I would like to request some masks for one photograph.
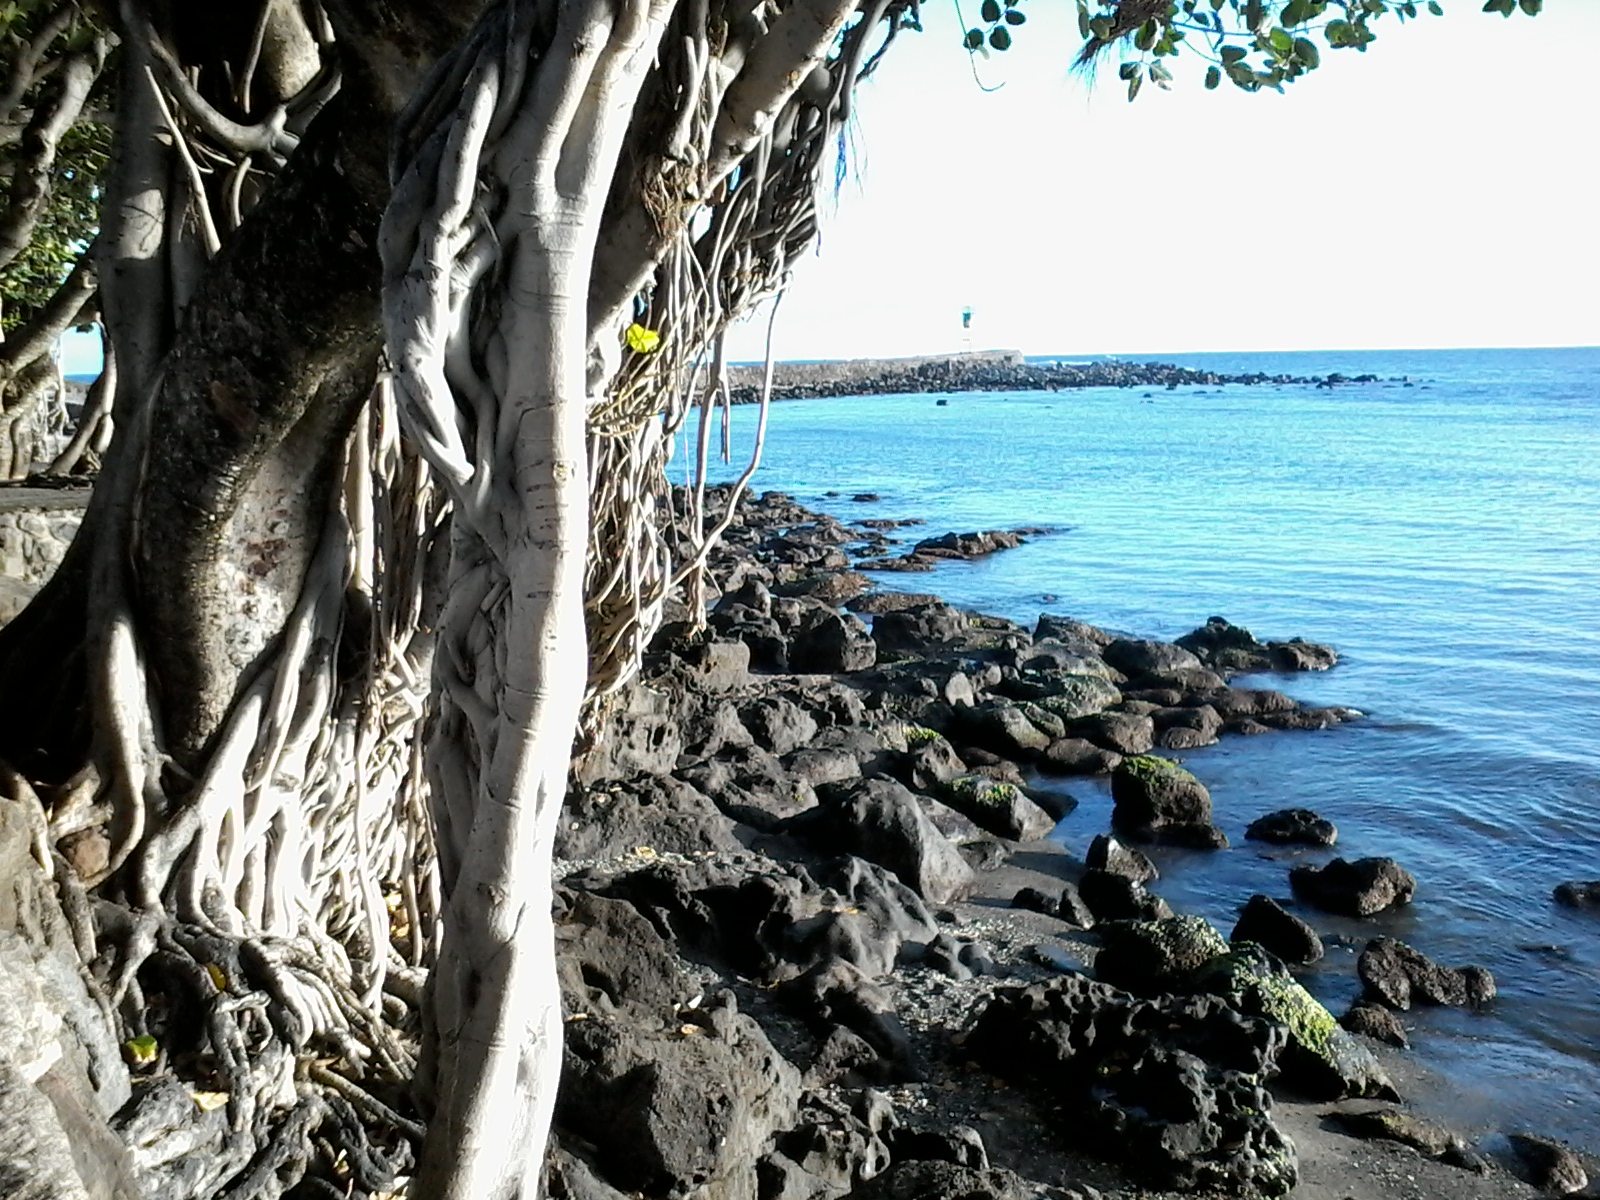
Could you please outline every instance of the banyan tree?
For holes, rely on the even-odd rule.
[[[184,1079],[183,1103],[147,1088],[117,1128],[169,1143],[140,1178],[152,1197],[279,1196],[308,1171],[364,1190],[383,1173],[415,1175],[410,1194],[432,1200],[535,1196],[560,1065],[561,1020],[552,946],[549,857],[575,742],[604,737],[606,703],[632,676],[671,596],[702,605],[704,555],[729,513],[706,506],[709,442],[727,391],[724,333],[785,286],[793,262],[814,244],[819,199],[837,177],[853,91],[920,15],[911,0],[112,0],[29,0],[10,6],[0,104],[10,203],[0,234],[0,268],[18,256],[98,145],[86,131],[110,129],[109,161],[93,160],[96,232],[59,289],[45,289],[0,349],[6,396],[38,393],[54,335],[96,316],[105,329],[107,369],[74,446],[103,460],[81,532],[45,591],[0,636],[0,746],[6,802],[32,821],[37,869],[49,875],[85,966],[84,987],[118,1054]],[[1161,83],[1185,38],[1241,88],[1277,87],[1317,65],[1308,29],[1357,48],[1396,3],[1079,1],[1086,53],[1126,45],[1125,79]],[[687,523],[670,521],[665,463],[680,432],[694,457]],[[985,0],[967,47],[1005,49],[1022,9]],[[227,1118],[201,1154],[187,1129],[208,1106]],[[98,1063],[108,1095],[126,1096],[126,1067]]]

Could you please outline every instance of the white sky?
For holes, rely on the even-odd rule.
[[[859,97],[856,168],[824,227],[819,256],[801,263],[779,319],[774,348],[781,359],[940,353],[965,348],[959,313],[974,308],[971,346],[1069,354],[1220,350],[1600,345],[1600,154],[1600,103],[1582,49],[1600,44],[1600,0],[1550,0],[1538,19],[1481,14],[1479,0],[1444,0],[1446,17],[1379,23],[1380,39],[1364,53],[1324,51],[1322,68],[1279,94],[1202,89],[1197,55],[1168,93],[1148,87],[1131,106],[1111,64],[1093,91],[1065,69],[1078,40],[1070,3],[1034,0],[1012,50],[978,66],[991,95],[974,85],[951,4],[926,4],[927,33],[903,36]],[[733,358],[761,358],[765,320],[740,330]]]
[[[1093,91],[1066,69],[1079,38],[1067,0],[1032,0],[1012,51],[978,64],[990,94],[975,85],[952,4],[934,0],[924,7],[927,33],[904,35],[858,98],[853,175],[830,206],[818,255],[800,263],[774,338],[779,358],[888,356],[1000,347],[1041,354],[1600,344],[1600,154],[1600,105],[1584,55],[1600,41],[1600,0],[1550,0],[1538,19],[1481,14],[1479,0],[1444,0],[1447,17],[1380,23],[1381,37],[1367,52],[1324,52],[1323,68],[1279,94],[1202,89],[1197,56],[1167,93],[1148,87],[1131,106],[1111,64]],[[732,358],[761,358],[766,321],[760,318],[737,331]],[[75,339],[66,354],[68,372],[96,369],[97,339]],[[965,306],[975,310],[969,343],[959,324]]]

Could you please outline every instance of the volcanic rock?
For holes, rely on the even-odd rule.
[[[1245,838],[1276,844],[1294,844],[1316,846],[1327,846],[1335,844],[1338,833],[1333,823],[1322,818],[1312,810],[1300,808],[1273,811],[1251,823],[1246,829]]]
[[[1397,1010],[1408,1010],[1414,1002],[1420,1004],[1481,1007],[1491,1002],[1496,993],[1493,977],[1486,969],[1479,967],[1456,969],[1441,966],[1406,944],[1390,938],[1378,938],[1369,942],[1358,959],[1357,970],[1368,998]]]
[[[1351,862],[1338,857],[1320,869],[1312,864],[1302,864],[1292,868],[1289,876],[1291,885],[1297,894],[1327,912],[1354,917],[1369,916],[1396,905],[1410,902],[1416,887],[1416,879],[1390,858],[1366,858]]]
[[[1288,964],[1307,965],[1320,960],[1324,954],[1324,947],[1318,934],[1308,923],[1290,913],[1268,896],[1256,893],[1246,904],[1230,936],[1230,943],[1250,942],[1261,946]]]

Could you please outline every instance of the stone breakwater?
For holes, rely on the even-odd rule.
[[[926,537],[901,554],[893,522],[842,523],[771,492],[746,503],[712,562],[719,593],[703,625],[681,608],[653,643],[641,678],[617,699],[598,742],[580,750],[559,834],[556,905],[569,1042],[557,1124],[554,1194],[751,1197],[761,1200],[1010,1200],[1144,1195],[1139,1186],[1281,1196],[1302,1179],[1294,1138],[1336,1139],[1312,1158],[1336,1163],[1325,1195],[1495,1197],[1533,1194],[1457,1135],[1393,1107],[1401,1012],[1414,1004],[1489,1005],[1495,990],[1487,971],[1438,965],[1393,939],[1372,938],[1358,964],[1362,998],[1339,1021],[1301,987],[1292,969],[1322,958],[1321,914],[1368,914],[1408,902],[1420,884],[1399,863],[1375,857],[1285,873],[1294,900],[1239,896],[1241,920],[1230,933],[1173,910],[1159,895],[1160,846],[1229,853],[1207,787],[1170,755],[1230,737],[1329,727],[1360,716],[1230,682],[1236,672],[1330,670],[1338,654],[1307,641],[1263,642],[1220,617],[1171,644],[1044,613],[1032,627],[951,607],[934,596],[876,592],[856,567],[885,558],[1000,553],[1027,540],[1013,531]],[[1115,806],[1107,826],[1072,848],[1045,837],[1074,805],[1064,780],[1109,774]],[[1314,812],[1288,807],[1247,817],[1252,841],[1327,846],[1338,832]],[[1353,1181],[1385,1178],[1360,1136],[1416,1149],[1393,1192]],[[1349,1122],[1350,1138],[1319,1125],[1329,1105],[1379,1116]]]
[[[1181,386],[1272,385],[1332,386],[1378,382],[1374,375],[1302,377],[1283,374],[1230,374],[1190,369],[1171,364],[1113,361],[1028,363],[1019,352],[1005,351],[919,358],[847,360],[809,363],[778,363],[774,370],[773,400],[863,395],[973,392],[982,391],[1050,391],[1093,387],[1152,388],[1174,389]],[[759,401],[763,367],[741,364],[729,372],[733,403],[751,403]]]
[[[0,626],[11,621],[46,582],[64,556],[80,525],[89,490],[80,488],[63,489],[9,487],[0,489]]]

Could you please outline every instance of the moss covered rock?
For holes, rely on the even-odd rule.
[[[1265,1017],[1283,1024],[1290,1033],[1289,1047],[1279,1062],[1284,1083],[1315,1099],[1373,1096],[1399,1098],[1374,1055],[1341,1027],[1331,1013],[1297,982],[1280,960],[1259,946],[1244,942],[1200,967],[1192,978],[1193,989],[1222,996],[1246,1014]]]
[[[995,781],[981,775],[963,775],[947,781],[940,787],[940,798],[984,829],[998,836],[1013,840],[1029,840],[1043,837],[1053,830],[1056,822],[1048,813],[1013,784]]]
[[[1212,803],[1208,789],[1189,772],[1172,760],[1149,754],[1127,756],[1112,773],[1113,823],[1125,836],[1138,840],[1153,840],[1202,848],[1225,846],[1228,842],[1212,824]]]
[[[1116,921],[1100,926],[1104,942],[1095,962],[1096,975],[1103,981],[1139,995],[1151,996],[1183,989],[1184,983],[1206,964],[1229,951],[1221,934],[1205,919],[1191,914],[1150,921]]]

